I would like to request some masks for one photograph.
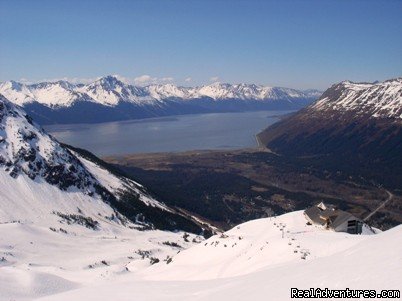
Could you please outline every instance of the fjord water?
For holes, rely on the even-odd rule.
[[[225,113],[218,113],[174,116],[168,117],[93,124],[53,125],[44,126],[47,130],[61,142],[88,150],[99,156],[116,155],[135,153],[166,152],[173,152],[195,150],[209,150],[245,148],[258,146],[254,135],[277,121],[281,116],[292,111],[259,111],[257,112]]]

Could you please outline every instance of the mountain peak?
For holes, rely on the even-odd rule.
[[[54,83],[65,89],[72,89],[76,86],[75,85],[71,83],[66,80],[59,80],[55,82]]]
[[[17,91],[21,91],[22,89],[23,84],[15,81],[14,80],[10,80],[10,81],[3,83],[8,86],[9,86],[10,89],[13,89]]]
[[[109,75],[102,77],[95,81],[94,83],[100,84],[101,86],[107,90],[112,90],[116,88],[118,86],[124,86],[125,84],[121,81],[119,80],[117,76],[112,75]]]
[[[340,112],[349,112],[353,111],[355,114],[378,118],[391,118],[402,119],[402,78],[397,78],[375,83],[354,83],[350,81],[343,81],[334,85],[325,91],[317,102],[313,104],[311,108],[317,111],[327,111],[334,110]]]

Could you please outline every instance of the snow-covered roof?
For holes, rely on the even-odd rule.
[[[313,223],[323,226],[327,226],[332,229],[335,229],[345,222],[352,219],[359,220],[358,218],[354,216],[350,213],[342,210],[337,209],[331,205],[327,205],[322,202],[305,210],[304,213],[307,219]]]

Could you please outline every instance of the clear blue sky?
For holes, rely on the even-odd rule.
[[[402,75],[402,1],[385,0],[377,1],[361,0],[274,1],[230,0],[203,1],[147,0],[142,1],[128,0],[91,1],[87,0],[45,1],[0,0],[0,81],[25,78],[32,81],[61,78],[92,78],[109,74],[118,74],[130,78],[148,75],[158,80],[171,76],[177,84],[196,85],[208,83],[214,77],[225,83],[249,82],[298,88],[325,88],[331,84],[346,79],[361,81],[382,80]]]

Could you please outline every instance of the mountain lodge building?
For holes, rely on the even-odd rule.
[[[322,202],[318,204],[305,210],[304,214],[306,218],[311,224],[320,225],[332,230],[336,232],[346,232],[352,234],[362,234],[363,221],[354,216],[348,212],[337,209],[332,205],[328,205]]]

